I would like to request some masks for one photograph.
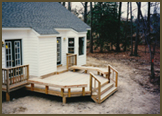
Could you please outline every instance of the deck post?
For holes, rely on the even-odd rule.
[[[82,87],[82,95],[85,96],[85,87]]]
[[[45,93],[48,94],[48,92],[49,86],[45,86]]]
[[[116,80],[115,87],[119,86],[118,85],[118,73],[116,71]]]
[[[9,85],[10,87],[9,82],[9,70],[7,70],[7,75],[6,73],[7,78],[6,91],[6,101],[10,101],[10,93],[8,92],[10,91],[9,87],[10,89]]]
[[[27,65],[27,81],[29,78],[29,65]]]
[[[64,105],[66,103],[66,99],[65,95],[62,99]]]
[[[68,61],[68,54],[67,56],[67,64],[66,62],[67,66],[67,70],[68,70],[68,66],[69,62],[68,63],[69,59]]]
[[[64,97],[64,88],[61,88],[61,96]]]
[[[110,84],[110,66],[108,66],[108,78]]]
[[[34,91],[34,83],[31,83],[31,91]]]
[[[6,101],[10,101],[10,93],[8,92],[6,92]]]
[[[87,70],[85,70],[85,73],[87,73]]]
[[[100,90],[101,92],[101,85],[102,84],[98,83],[98,103],[100,103],[100,98],[101,94]]]
[[[77,65],[77,53],[75,56],[75,65]]]
[[[92,96],[92,75],[90,73],[90,87],[89,85],[91,94]]]
[[[71,90],[72,89],[68,88],[68,97],[71,97]]]

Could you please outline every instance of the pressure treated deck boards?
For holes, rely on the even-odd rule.
[[[45,78],[44,79],[36,78],[29,79],[29,82],[36,81],[45,83],[49,83],[49,90],[60,91],[61,91],[60,87],[58,86],[59,87],[54,87],[50,86],[50,84],[64,86],[69,86],[71,87],[65,87],[64,90],[64,92],[68,92],[68,88],[70,88],[71,88],[71,91],[72,92],[82,92],[82,87],[73,88],[72,89],[71,86],[75,85],[88,85],[86,86],[85,87],[85,92],[88,91],[89,91],[89,83],[90,77],[89,79],[89,74],[75,72],[67,71],[69,72],[65,72],[57,75],[53,75]],[[96,75],[97,77],[101,82],[102,83],[104,83],[108,81],[107,79],[98,75]],[[45,85],[35,83],[34,86],[34,87],[38,88],[45,89]],[[31,85],[27,85],[27,87],[31,87]]]

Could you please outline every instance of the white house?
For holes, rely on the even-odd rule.
[[[30,75],[35,76],[40,76],[48,74],[57,71],[57,65],[66,65],[66,53],[72,53],[77,54],[77,65],[82,65],[86,64],[86,36],[87,32],[90,28],[89,26],[79,19],[73,14],[67,10],[64,6],[56,2],[2,2],[2,42],[4,42],[2,49],[2,68],[14,67],[21,65],[29,64],[29,69]]]

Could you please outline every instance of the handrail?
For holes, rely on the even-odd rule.
[[[29,65],[23,65],[14,67],[6,68],[2,68],[2,85],[6,85],[6,89],[8,93],[9,92],[10,86],[11,85],[17,84],[17,83],[28,80],[29,78]]]
[[[112,78],[110,78],[110,73],[109,74],[108,78],[110,83],[110,79],[115,83],[115,87],[119,86],[118,85],[118,71],[110,65],[108,65],[108,71],[111,72],[110,69],[111,71],[112,69],[112,73],[111,74],[112,74]],[[114,71],[116,73],[115,80],[114,79]]]
[[[98,99],[98,103],[102,102],[101,101],[100,99],[101,95],[101,83],[91,71],[90,74],[90,88],[91,96],[93,91],[92,88],[92,78],[94,78],[95,79],[94,84],[95,87],[93,88],[96,89],[96,80],[98,83],[98,89],[97,87],[98,91],[98,95],[97,93]]]
[[[68,70],[70,66],[77,65],[77,54],[72,54],[68,53],[66,54],[67,58],[67,64],[66,62],[67,66],[67,70]]]

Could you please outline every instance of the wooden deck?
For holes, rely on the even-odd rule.
[[[40,78],[33,78],[28,80],[29,83],[31,83],[31,85],[26,85],[26,89],[29,90],[37,92],[41,92],[42,93],[55,95],[63,97],[63,102],[65,102],[66,97],[80,96],[91,95],[90,86],[90,81],[89,74],[68,71],[57,75],[53,75],[42,79]],[[104,78],[98,75],[97,77],[100,81],[102,84],[107,83],[108,83],[108,79],[106,78]],[[64,92],[62,93],[62,90]],[[47,89],[48,87],[48,91]]]
[[[4,70],[4,77],[3,78],[8,80],[3,80],[2,90],[6,92],[6,99],[8,102],[10,98],[9,93],[10,92],[19,88],[23,86],[28,90],[42,93],[54,95],[62,97],[63,104],[64,103],[66,103],[66,98],[68,97],[81,96],[91,96],[91,97],[95,102],[100,103],[102,102],[115,92],[117,91],[118,81],[118,71],[114,69],[110,64],[107,69],[97,68],[99,67],[94,67],[78,66],[74,65],[70,67],[64,66],[59,66],[57,72],[52,73],[46,75],[42,77],[35,77],[29,78],[29,72],[28,74],[29,66],[27,65],[25,66],[21,66],[22,68],[27,67],[23,72],[23,73],[24,74],[20,73],[21,75],[14,78],[13,77],[9,79],[9,72],[12,72],[13,69],[21,68],[19,67],[14,68],[10,69],[4,69],[2,71]],[[6,79],[5,75],[8,75]],[[27,74],[25,70],[26,70],[27,68]]]

